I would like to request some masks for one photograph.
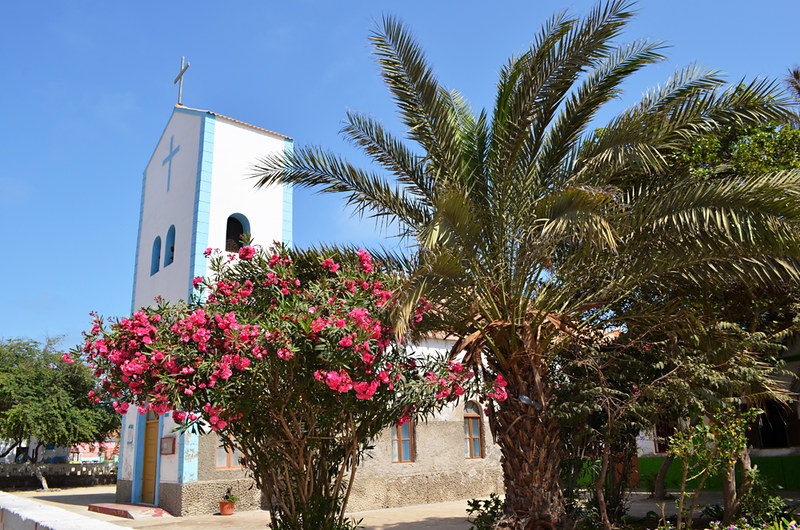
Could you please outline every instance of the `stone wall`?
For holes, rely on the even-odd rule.
[[[485,417],[482,422],[483,458],[466,458],[465,450],[463,404],[445,410],[429,420],[414,425],[414,462],[396,463],[392,462],[392,434],[389,428],[375,441],[374,447],[361,462],[354,482],[348,506],[350,512],[408,505],[487,497],[492,493],[502,493],[503,479],[500,464],[500,449],[492,442]],[[198,475],[200,481],[184,484],[160,483],[158,506],[177,516],[217,513],[219,509],[218,502],[229,488],[241,499],[236,510],[267,509],[259,491],[243,469],[217,469],[215,463],[216,440],[212,434],[200,437]],[[117,502],[130,503],[131,480],[120,480],[117,484]]]
[[[163,483],[159,487],[159,507],[163,508],[176,516],[180,516],[215,513],[219,512],[219,502],[230,487],[233,494],[240,498],[236,505],[236,510],[253,510],[262,508],[261,492],[255,488],[254,482],[248,478],[236,480],[202,481],[180,485]]]
[[[492,442],[485,417],[482,422],[483,458],[466,458],[464,436],[463,403],[457,407],[446,409],[427,422],[419,422],[414,428],[414,461],[406,463],[392,463],[392,434],[390,430],[385,431],[375,442],[374,448],[362,462],[356,476],[348,506],[348,511],[356,511],[484,497],[503,491],[503,479],[500,464],[500,449]]]
[[[117,464],[111,461],[100,463],[72,464],[46,464],[41,467],[42,472],[48,483],[48,487],[68,487],[85,486],[101,484],[112,484],[116,482]],[[0,489],[29,489],[42,487],[39,480],[34,477],[28,464],[0,463]]]
[[[183,484],[167,483],[160,483],[158,493],[158,506],[175,516],[183,516],[219,513],[219,502],[231,487],[231,493],[239,497],[239,501],[236,505],[236,510],[253,510],[267,507],[262,502],[262,496],[251,479],[239,479],[235,480],[222,480],[202,481]],[[120,479],[117,483],[116,496],[116,503],[131,504],[132,481]]]

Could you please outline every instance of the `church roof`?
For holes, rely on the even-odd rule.
[[[285,139],[292,140],[292,138],[288,136],[263,128],[251,124],[226,116],[208,110],[192,108],[182,105],[176,105],[177,108],[187,110],[209,114],[222,119],[241,125],[248,127],[252,129],[280,137]]]

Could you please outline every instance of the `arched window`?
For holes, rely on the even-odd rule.
[[[165,253],[164,268],[174,262],[175,244],[175,226],[171,225],[169,229],[166,238]]]
[[[160,236],[157,236],[154,241],[153,244],[151,260],[151,275],[153,275],[159,271],[159,266],[161,259],[161,240]]]
[[[235,213],[228,217],[226,229],[226,239],[225,250],[229,252],[238,252],[242,245],[241,239],[243,235],[250,232],[249,222],[245,216],[241,214]]]
[[[414,433],[413,422],[407,422],[401,425],[395,425],[392,429],[392,461],[396,463],[409,462],[414,462],[414,442],[413,444]]]
[[[465,450],[465,457],[469,459],[483,457],[482,430],[481,414],[479,406],[473,402],[466,402],[464,410],[464,428]]]

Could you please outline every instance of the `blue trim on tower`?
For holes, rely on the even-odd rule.
[[[146,424],[146,414],[139,413],[136,420],[135,439],[135,451],[133,477],[131,500],[132,503],[141,503],[143,464]]]
[[[283,209],[282,232],[282,242],[288,247],[293,247],[293,186],[290,184],[283,184]],[[293,153],[293,140],[287,138],[284,142],[284,151],[285,155]]]
[[[199,457],[199,434],[195,432],[185,432],[186,439],[182,438],[181,465],[179,465],[179,483],[184,484],[198,481]]]
[[[185,431],[181,431],[178,438],[178,448],[177,452],[178,458],[178,465],[177,480],[178,484],[184,484],[183,477],[184,468],[185,452]]]
[[[142,176],[142,185],[139,218],[137,237],[137,243],[135,260],[131,307],[131,315],[135,310],[135,298],[137,281],[138,269],[139,253],[141,246],[141,237],[145,192],[146,178],[147,172],[145,169]]]
[[[207,113],[202,113],[201,127],[198,154],[197,176],[194,205],[192,241],[191,246],[189,283],[187,300],[191,298],[193,290],[192,279],[197,276],[205,276],[207,267],[207,260],[203,253],[208,244],[211,191],[215,122],[215,117]],[[184,113],[190,111],[181,109]]]

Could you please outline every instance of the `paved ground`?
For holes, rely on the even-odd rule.
[[[16,495],[59,507],[122,526],[136,528],[170,528],[197,529],[224,528],[248,530],[266,528],[269,515],[264,511],[237,512],[231,516],[209,515],[163,519],[139,520],[126,519],[87,511],[87,505],[97,503],[115,503],[114,485],[61,490],[8,492]],[[417,530],[430,529],[453,530],[468,530],[470,525],[466,521],[466,500],[443,503],[367,511],[348,514],[356,519],[361,519],[364,530]],[[647,493],[633,493],[629,507],[629,516],[643,518],[649,511],[661,515],[660,503],[648,498]],[[722,499],[719,491],[703,494],[700,504],[720,504]],[[674,501],[668,501],[663,505],[668,516],[675,513]],[[786,497],[795,502],[800,502],[800,492],[784,492]]]
[[[9,493],[83,514],[90,517],[131,528],[151,528],[166,529],[170,528],[197,529],[225,528],[246,530],[253,529],[264,529],[270,519],[266,511],[253,511],[237,512],[231,516],[209,515],[163,519],[137,520],[126,519],[87,511],[88,504],[115,502],[115,486],[111,485],[53,491],[17,491]],[[362,525],[365,530],[417,530],[430,529],[453,530],[468,530],[470,525],[466,521],[466,500],[446,503],[367,511],[349,514],[356,519],[363,519]]]

